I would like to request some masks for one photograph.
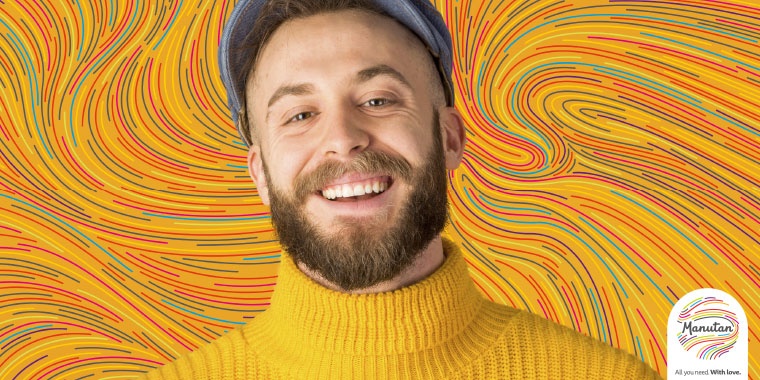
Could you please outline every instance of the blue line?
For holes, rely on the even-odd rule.
[[[147,212],[143,212],[143,215],[155,217],[168,219],[183,220],[191,220],[214,221],[226,221],[249,220],[259,220],[271,218],[269,215],[254,217],[197,217],[183,217],[159,214]]]
[[[81,34],[81,38],[79,50],[77,56],[77,61],[79,61],[84,43],[85,34],[84,29],[84,27],[86,24],[84,20],[83,12],[79,0],[76,0],[76,2],[80,15],[81,24],[79,25],[82,27]]]
[[[177,17],[177,16],[180,12],[181,7],[184,0],[181,0],[179,4],[178,3],[178,8],[171,20],[170,23],[165,31],[158,41],[151,50],[156,50],[156,49],[163,40],[168,33]]]
[[[51,324],[45,324],[47,325],[42,325],[34,327],[31,327],[17,332],[11,335],[0,341],[0,345],[16,336],[33,330],[37,330],[46,328],[54,326]]]
[[[109,26],[113,26],[113,17],[116,12],[109,12]],[[110,8],[111,10],[115,10],[116,9],[113,3],[113,0],[110,0]]]
[[[256,260],[266,259],[277,258],[281,258],[281,255],[279,254],[275,255],[263,256],[250,257],[246,257],[242,259],[245,261]]]
[[[611,190],[612,193],[630,201],[645,210],[665,223],[687,240],[695,247],[699,250],[708,258],[715,264],[718,265],[718,262],[704,250],[687,236],[682,232],[656,213],[655,213],[640,203],[614,190]]]
[[[625,288],[612,270],[597,252],[583,239],[575,233],[561,226],[547,222],[529,222],[509,220],[505,218],[501,218],[490,213],[479,206],[473,199],[468,190],[464,190],[471,204],[487,215],[500,220],[510,222],[522,224],[541,224],[548,225],[566,232],[588,248],[588,250],[594,253],[602,264],[604,265],[615,280],[626,298],[628,298]],[[580,219],[588,224],[581,216]]]
[[[507,129],[499,123],[490,118],[487,112],[484,112],[485,108],[481,96],[481,91],[476,91],[476,101],[481,114],[490,124],[498,129],[502,132],[523,141],[526,141],[540,149],[544,156],[548,156],[546,149],[525,136],[519,135]],[[511,175],[521,175],[519,176],[532,175],[544,171],[548,164],[548,160],[544,167],[530,172],[522,171],[516,171],[501,167],[498,170]],[[516,113],[521,122],[542,139],[547,146],[550,145],[544,138],[542,134],[518,114]],[[512,105],[513,109],[515,109],[513,103]]]
[[[139,8],[140,4],[139,0],[135,1],[135,10],[129,23],[117,40],[112,44],[90,68],[82,77],[72,97],[69,115],[69,126],[71,129],[71,136],[74,146],[77,147],[78,143],[74,134],[75,130],[73,120],[75,101],[81,86],[85,82],[88,75],[98,68],[100,62],[108,56],[110,51],[114,49],[129,32],[132,25],[137,15],[137,8]]]
[[[692,48],[711,55],[717,56],[721,58],[726,59],[735,63],[748,66],[755,70],[760,71],[760,67],[755,66],[748,64],[750,63],[740,61],[730,57],[702,48],[689,44],[668,38],[649,33],[644,32],[640,32],[640,34],[646,36],[655,38],[667,41]]]
[[[17,51],[22,52],[22,59],[27,72],[27,77],[29,81],[29,87],[32,88],[32,75],[34,78],[34,93],[31,97],[30,101],[32,110],[33,122],[40,141],[48,154],[48,158],[53,158],[52,152],[51,152],[45,139],[43,138],[35,110],[34,106],[38,104],[37,99],[40,98],[36,74],[36,70],[31,70],[31,65],[32,59],[28,52],[24,47],[24,45],[15,33],[14,33],[12,28],[1,19],[0,22],[11,32],[7,34]]]
[[[669,22],[671,23],[689,26],[705,30],[711,30],[721,34],[734,36],[734,37],[742,39],[749,42],[755,43],[759,42],[757,40],[734,34],[722,31],[718,29],[709,28],[704,26],[675,21],[670,19],[666,19],[646,16],[641,16],[629,14],[601,13],[603,14],[588,14],[569,16],[546,22],[529,29],[513,40],[503,51],[505,53],[518,41],[523,37],[536,29],[553,23],[557,23],[561,21],[577,18],[602,17],[623,17],[644,19]],[[615,23],[611,19],[610,23]]]
[[[677,96],[673,96],[680,100],[698,106],[704,102],[674,88],[665,86],[650,79],[634,74],[608,67],[596,66],[594,70],[603,72],[603,73],[625,79],[632,82],[637,83],[661,93],[663,89],[678,94],[691,100],[697,104],[692,103]],[[652,86],[632,79],[625,76],[631,76],[653,84]],[[609,72],[612,71],[619,73],[619,75]],[[653,88],[657,85],[660,89]]]
[[[613,277],[618,284],[625,297],[628,298],[625,288],[619,280],[615,274],[604,259],[583,239],[577,237],[579,241],[588,247],[596,256],[602,264],[606,267],[609,272]],[[578,216],[579,220],[580,220],[593,228],[593,226],[581,216]]]
[[[642,361],[644,359],[643,352],[641,348],[641,344],[640,343],[639,338],[640,337],[636,336],[635,337],[639,352],[639,357]]]
[[[623,250],[604,233],[595,226],[589,223],[587,223],[601,236],[609,243],[614,246],[616,250],[628,259],[628,261],[632,263],[652,284],[665,298],[668,301],[674,306],[674,303],[663,290],[659,287],[657,283],[653,281],[649,275]]]
[[[547,215],[551,215],[552,213],[548,211],[539,209],[514,207],[498,205],[490,201],[485,197],[483,196],[479,196],[480,199],[486,203],[494,207],[511,210],[520,211],[529,211],[543,214]]]
[[[73,226],[51,213],[37,206],[22,200],[5,195],[0,193],[0,197],[4,197],[23,204],[42,212],[58,221],[77,233],[90,242],[131,273],[133,270],[120,261],[120,260],[105,249],[96,242]]]
[[[237,322],[220,319],[212,317],[195,312],[186,309],[179,306],[175,305],[168,301],[164,299],[161,301],[173,307],[178,309],[196,316],[216,321],[220,322],[233,324],[238,325],[243,325],[246,323],[244,322]]]
[[[603,334],[603,341],[607,343],[606,330],[605,324],[602,317],[602,309],[601,309],[593,291],[593,289],[589,288],[588,289],[589,293],[590,293],[595,305],[598,312],[598,316],[601,330],[602,330]]]
[[[760,67],[753,66],[746,62],[744,62],[704,49],[664,37],[641,32],[642,35],[644,35],[664,40],[692,48],[733,62],[737,64],[746,66],[760,72]],[[722,115],[702,107],[696,106],[700,109],[731,124],[736,126],[747,132],[754,134],[756,136],[760,136],[760,132],[750,129],[745,126],[734,121]]]

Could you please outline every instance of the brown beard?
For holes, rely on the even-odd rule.
[[[351,163],[327,162],[311,172],[295,178],[293,196],[273,187],[266,162],[262,162],[269,190],[272,220],[281,244],[296,263],[301,263],[320,274],[323,278],[347,291],[369,287],[397,276],[411,265],[432,240],[442,232],[448,218],[447,179],[438,114],[435,112],[433,120],[434,143],[425,163],[414,171],[406,160],[383,153],[366,151],[361,153]],[[309,220],[303,208],[308,196],[331,180],[347,172],[370,173],[388,173],[395,182],[402,180],[411,187],[411,194],[401,208],[395,225],[386,228],[388,221],[387,215],[379,215],[371,220],[345,221],[344,226],[328,233],[323,232]]]

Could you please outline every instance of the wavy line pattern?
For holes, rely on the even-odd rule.
[[[750,378],[760,379],[758,336],[760,288],[760,47],[760,8],[751,0],[641,0],[523,1],[435,0],[454,36],[456,105],[466,118],[468,139],[464,165],[450,175],[452,215],[447,235],[464,246],[475,282],[491,300],[531,311],[627,350],[666,374],[666,325],[670,309],[679,297],[696,288],[714,287],[732,294],[744,307],[749,318]],[[268,216],[245,169],[246,151],[228,117],[215,59],[222,26],[235,2],[145,1],[44,2],[36,0],[0,1],[0,379],[130,378],[215,339],[266,309],[276,278],[279,249]]]

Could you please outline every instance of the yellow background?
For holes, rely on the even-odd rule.
[[[677,299],[695,288],[714,287],[730,293],[744,306],[749,320],[750,378],[760,379],[758,332],[760,289],[760,7],[751,1],[435,1],[454,35],[456,105],[466,118],[468,143],[464,164],[450,175],[452,215],[447,235],[463,245],[476,284],[491,300],[531,311],[631,352],[665,375],[667,317]],[[266,309],[276,277],[279,249],[267,214],[245,169],[246,150],[230,121],[216,60],[221,29],[233,2],[66,1],[0,0],[0,379],[126,379],[171,360],[245,322]]]

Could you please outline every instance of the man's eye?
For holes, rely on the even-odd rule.
[[[288,120],[288,123],[293,122],[298,122],[303,121],[313,116],[315,114],[312,112],[302,112],[295,115]]]
[[[363,104],[370,107],[380,107],[386,105],[390,103],[390,100],[385,98],[374,98],[376,99],[371,99]]]

